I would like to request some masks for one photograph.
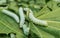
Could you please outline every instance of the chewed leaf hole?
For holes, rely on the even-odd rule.
[[[6,7],[8,5],[0,5],[0,7]]]
[[[0,38],[9,38],[8,35],[9,34],[1,33],[0,34]]]
[[[0,37],[4,37],[8,35],[7,34],[1,33],[0,32]]]
[[[57,6],[60,7],[60,3],[58,3]]]
[[[11,36],[12,34],[15,38],[16,36],[16,34],[14,33],[10,33],[8,34],[4,33],[0,33],[0,38],[11,38],[13,36]]]

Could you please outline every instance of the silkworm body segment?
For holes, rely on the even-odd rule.
[[[42,20],[35,18],[32,11],[28,8],[24,8],[25,11],[28,11],[29,9],[29,13],[27,14],[29,14],[29,18],[32,22],[36,24],[41,25],[47,26],[47,24],[48,26],[47,21]]]
[[[29,33],[30,28],[26,26],[28,25],[24,24],[23,26],[23,30],[25,35],[28,35]]]
[[[43,25],[47,25],[47,22],[43,20],[40,20],[34,17],[33,14],[34,13],[29,13],[29,17],[33,23],[34,22],[36,24]]]
[[[19,22],[19,17],[14,13],[4,9],[2,11],[3,13],[8,15],[15,19],[18,24]]]
[[[15,38],[15,34],[11,33],[10,36],[11,38]]]
[[[21,6],[19,9],[20,21],[20,28],[22,28],[24,24],[25,20],[25,17],[23,12],[23,8]]]

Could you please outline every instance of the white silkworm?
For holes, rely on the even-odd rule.
[[[29,18],[33,23],[46,26],[47,25],[47,21],[41,20],[38,19],[34,17],[33,12],[28,8],[24,8],[25,11],[28,11],[29,9]]]
[[[24,25],[25,19],[25,17],[23,12],[23,8],[21,6],[19,9],[20,21],[20,28],[23,28],[24,34],[27,35],[29,34],[29,29],[25,23]]]
[[[24,24],[23,26],[23,30],[25,35],[28,35],[29,33],[30,28],[26,26],[28,25]]]
[[[20,28],[22,28],[24,24],[25,20],[25,17],[23,12],[23,8],[21,6],[19,9],[20,21]]]
[[[3,13],[8,15],[15,19],[18,24],[19,22],[19,17],[14,13],[10,11],[3,9],[2,11]]]
[[[15,34],[11,33],[10,36],[11,38],[15,38]]]

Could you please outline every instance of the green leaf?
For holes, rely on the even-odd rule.
[[[54,38],[56,37],[46,32],[41,29],[40,30],[40,26],[36,27],[38,26],[35,26],[32,22],[31,27],[31,31],[36,34],[39,38]]]
[[[44,20],[55,21],[59,21],[60,23],[60,14],[59,16],[60,12],[60,8],[57,9],[49,13],[47,13],[41,16],[37,17],[38,18]]]
[[[52,0],[48,2],[47,5],[47,6],[53,10],[53,11],[59,8],[60,8],[58,5],[59,2],[56,2]]]
[[[47,13],[51,12],[47,7],[47,5],[45,5],[38,13],[34,14],[36,18],[37,17],[38,17]]]
[[[48,33],[53,35],[57,38],[60,38],[60,14],[59,16],[60,12],[60,8],[57,9],[49,13],[47,13],[36,18],[44,20],[46,20],[48,24],[48,27],[44,28],[46,27],[39,27],[39,26],[37,27]]]
[[[60,38],[60,17],[59,13],[60,15],[59,11],[60,13],[60,8],[58,8],[50,12],[46,13],[45,13],[42,15],[40,17],[40,14],[37,18],[42,20],[46,20],[48,24],[48,27],[41,27],[40,25],[36,25],[35,27],[35,25],[33,26],[31,25],[32,30],[31,28],[32,32],[33,32],[38,36],[40,36],[42,38],[49,38],[49,37],[52,38]],[[43,9],[43,11],[44,11],[44,10]],[[35,29],[35,30],[34,31],[34,29]],[[41,33],[41,31],[42,31],[42,32]],[[37,33],[36,34],[36,32],[37,32]],[[42,35],[42,33],[43,33],[43,34]],[[47,36],[48,36],[48,37],[47,37]]]
[[[20,29],[18,24],[14,21],[15,20],[10,17],[2,13],[0,13],[0,33],[4,33],[8,34],[11,33],[11,32],[16,34],[16,38],[21,38],[19,37],[23,38],[27,38],[26,37],[23,33],[21,29]]]
[[[12,2],[9,2],[8,6],[7,6],[9,10],[11,10],[18,14],[18,7],[16,2],[14,1],[10,1]],[[13,4],[13,5],[12,6],[12,4]]]

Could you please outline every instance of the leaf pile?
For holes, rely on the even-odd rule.
[[[0,5],[0,7],[8,7],[7,8],[7,9],[15,13],[19,16],[18,9],[19,7],[23,7],[23,8],[27,7],[33,10],[34,14],[35,17],[42,20],[46,20],[48,22],[48,26],[46,27],[42,27],[44,26],[37,25],[31,22],[29,22],[30,28],[30,32],[29,36],[24,35],[23,31],[21,31],[23,30],[19,28],[19,24],[17,23],[16,22],[14,19],[6,15],[1,12],[0,13],[0,38],[2,34],[6,34],[6,37],[4,36],[3,38],[10,38],[9,33],[15,33],[16,34],[16,38],[60,38],[60,2],[57,2],[53,0],[10,0],[12,1],[9,0],[7,1],[5,2],[7,2],[6,6],[4,4]],[[28,22],[27,20],[26,22]]]

